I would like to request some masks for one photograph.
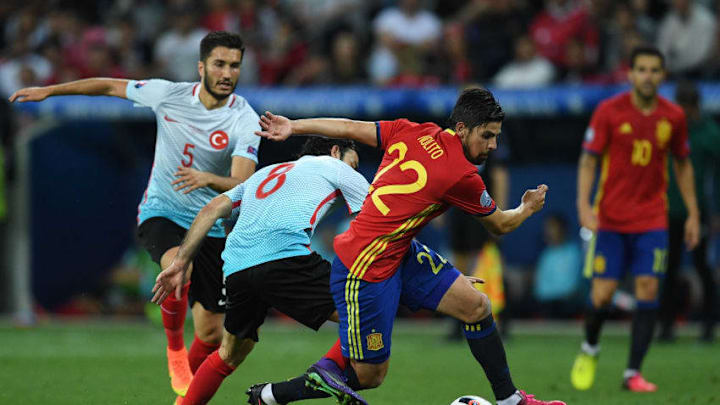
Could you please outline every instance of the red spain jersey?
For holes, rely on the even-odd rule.
[[[461,141],[452,130],[444,130],[432,123],[419,124],[402,119],[395,121],[382,121],[377,123],[378,145],[385,151],[382,160],[359,214],[351,223],[349,230],[337,236],[334,241],[335,252],[354,277],[369,281],[381,281],[393,275],[409,249],[411,241],[424,225],[454,205],[473,215],[488,215],[495,211],[496,207],[474,165],[465,158]]]
[[[601,102],[594,113],[582,147],[588,152],[602,157],[601,172],[595,199],[595,206],[599,221],[599,229],[625,233],[635,233],[667,228],[667,204],[666,197],[668,152],[681,159],[690,155],[685,114],[679,106],[659,96],[657,106],[650,115],[645,115],[632,104],[629,91]]]

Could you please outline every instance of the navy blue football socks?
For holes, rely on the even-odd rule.
[[[658,300],[651,301],[637,301],[637,306],[632,320],[631,341],[631,348],[628,366],[628,369],[639,370],[642,362],[647,352],[652,339],[658,313]]]
[[[495,397],[499,400],[507,398],[511,395],[516,392],[516,388],[513,384],[508,365],[504,348],[492,315],[490,315],[477,323],[464,325],[465,333],[472,354],[481,365],[491,385]]]

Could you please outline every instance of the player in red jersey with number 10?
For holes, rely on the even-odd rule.
[[[424,308],[452,316],[465,322],[465,332],[472,354],[482,366],[500,405],[531,404],[564,404],[558,401],[543,402],[516,389],[511,378],[502,342],[494,324],[488,297],[473,287],[471,280],[463,276],[445,258],[413,239],[423,226],[454,205],[475,216],[487,229],[496,234],[509,233],[543,207],[547,185],[526,191],[518,208],[505,211],[499,209],[487,191],[475,165],[483,162],[496,147],[504,115],[502,109],[488,90],[466,89],[458,99],[450,119],[451,128],[445,130],[432,123],[417,124],[404,119],[374,123],[337,119],[290,120],[267,112],[261,119],[262,131],[257,134],[273,140],[283,140],[294,134],[318,134],[334,138],[348,138],[384,150],[384,156],[359,214],[351,223],[349,230],[335,238],[334,247],[338,255],[332,265],[330,287],[340,319],[341,351],[332,351],[306,372],[308,384],[337,398],[348,398],[342,390],[372,388],[381,384],[388,370],[393,322],[400,302],[414,310]],[[255,386],[249,391],[251,403],[273,405],[278,403],[267,396],[258,398]],[[312,397],[297,386],[298,395],[289,402]],[[286,383],[272,384],[272,392],[286,391]],[[327,375],[342,375],[346,384],[339,384]]]
[[[571,382],[576,389],[585,390],[593,385],[599,347],[598,343],[601,326],[608,313],[611,300],[621,278],[629,270],[634,278],[637,305],[632,323],[630,356],[623,383],[624,388],[636,392],[656,391],[656,386],[646,381],[640,373],[641,364],[651,342],[657,315],[659,281],[665,270],[668,240],[667,229],[667,160],[669,152],[673,155],[675,172],[688,215],[685,225],[685,240],[688,248],[693,249],[699,241],[699,213],[694,189],[693,170],[690,162],[686,118],[681,107],[657,95],[658,88],[664,77],[664,57],[656,48],[644,47],[633,50],[629,78],[633,89],[602,102],[595,111],[586,134],[578,170],[578,211],[581,225],[597,233],[594,240],[594,252],[589,252],[587,266],[593,273],[591,300],[585,319],[585,340],[571,372]],[[593,209],[590,205],[589,198],[598,160],[603,161]]]

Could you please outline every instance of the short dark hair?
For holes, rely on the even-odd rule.
[[[492,122],[502,122],[505,115],[501,106],[495,99],[492,93],[486,89],[482,88],[471,88],[463,91],[458,98],[448,121],[453,130],[458,122],[463,122],[471,131],[474,127]]]
[[[204,62],[215,48],[220,46],[232,49],[239,49],[244,55],[245,47],[242,37],[238,34],[225,31],[214,31],[209,33],[201,40],[200,47],[200,60]]]
[[[319,136],[310,136],[303,145],[298,157],[309,155],[315,156],[330,155],[333,146],[337,145],[339,148],[341,153],[341,157],[349,150],[357,151],[355,142],[351,140],[330,138]]]
[[[698,107],[700,103],[700,94],[699,90],[697,86],[694,82],[687,80],[683,80],[678,82],[675,91],[675,101],[682,106]]]
[[[653,46],[643,45],[634,48],[631,53],[630,60],[630,69],[634,68],[637,57],[642,56],[655,56],[659,58],[663,69],[665,68],[665,60],[664,56],[661,51],[657,48]]]

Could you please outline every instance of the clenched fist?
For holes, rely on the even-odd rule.
[[[548,186],[544,184],[540,184],[536,189],[532,190],[528,190],[523,194],[522,199],[522,204],[527,205],[531,210],[533,214],[539,211],[543,208],[545,201],[546,192],[548,191]]]

